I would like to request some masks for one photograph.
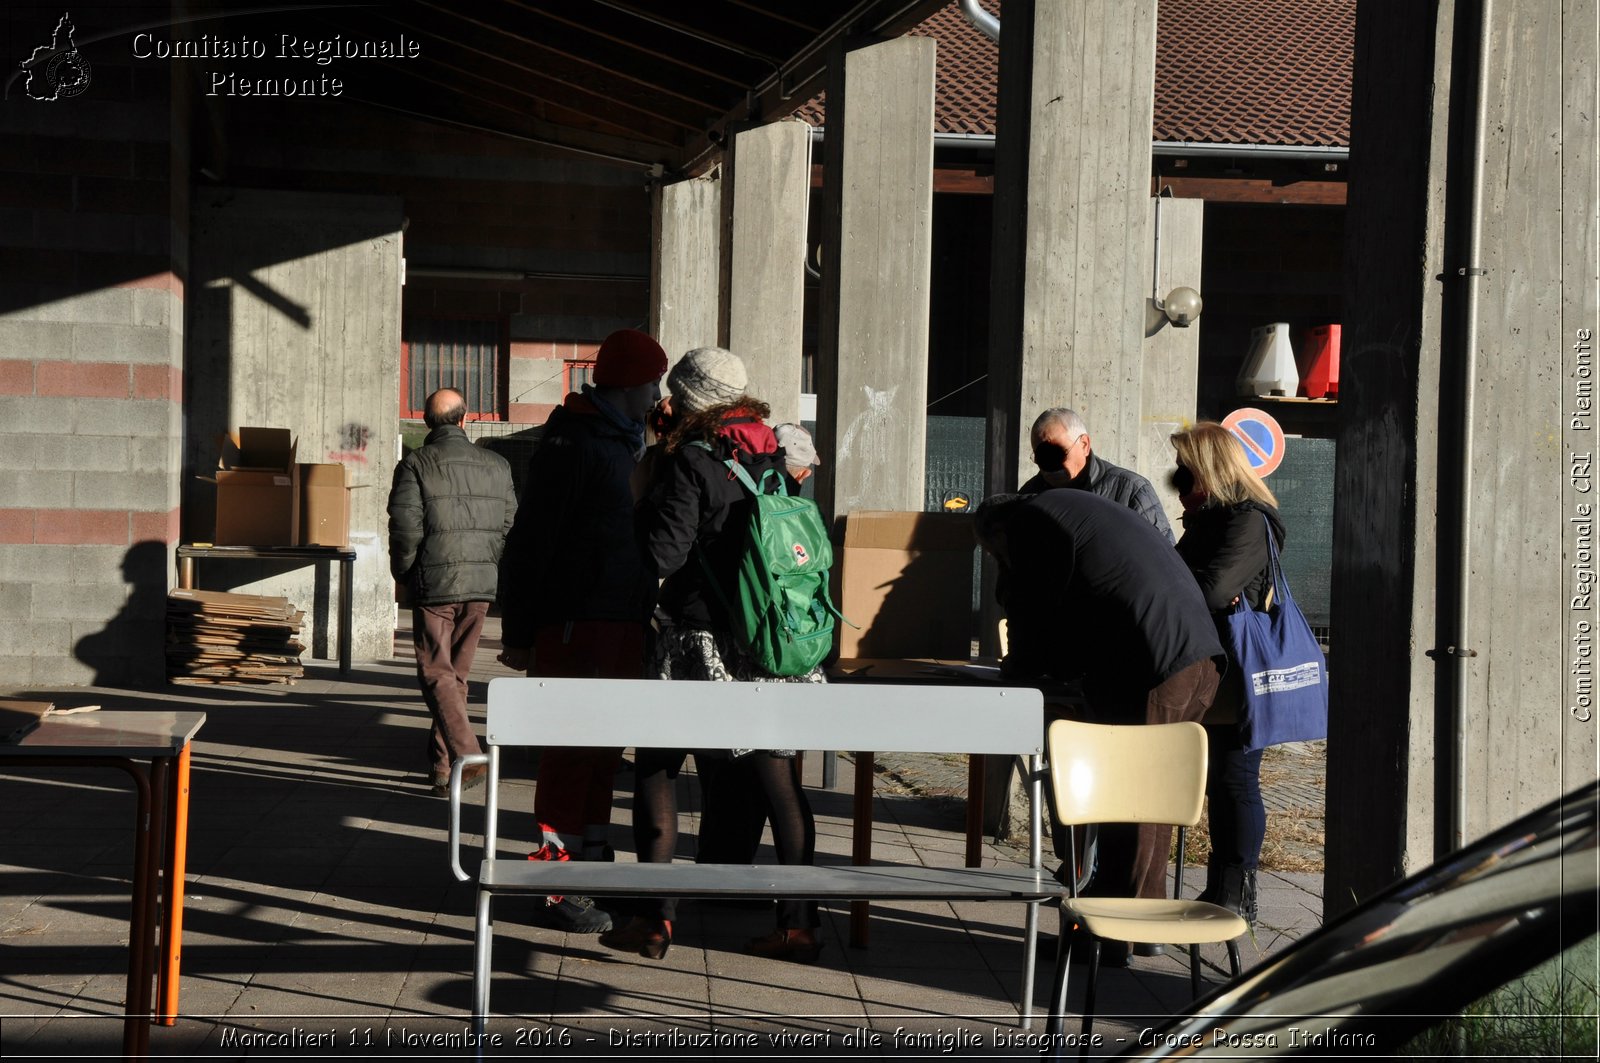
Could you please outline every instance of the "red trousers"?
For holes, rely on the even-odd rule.
[[[585,826],[610,823],[614,779],[622,748],[547,747],[541,755],[534,805],[535,816],[543,827],[557,835],[565,849],[580,849]],[[542,625],[535,630],[533,675],[554,678],[643,678],[645,639],[643,623],[617,621],[573,621]],[[641,684],[640,697],[645,696],[646,688]]]

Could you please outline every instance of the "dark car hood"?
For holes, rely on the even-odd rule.
[[[1600,856],[1596,849],[1599,782],[1584,786],[1408,878],[1193,1005],[1186,1014],[1140,1034],[1141,1044],[1122,1054],[1128,1059],[1205,1058],[1298,1055],[1367,1055],[1400,1047],[1420,1030],[1596,933]]]

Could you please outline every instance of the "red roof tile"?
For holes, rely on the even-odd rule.
[[[1153,139],[1158,141],[1348,147],[1356,0],[1159,0]],[[967,23],[954,2],[909,32],[939,39],[935,123],[937,132],[993,134],[995,124],[998,47]],[[813,124],[823,124],[823,98],[819,95],[795,112]],[[983,0],[983,7],[1004,17],[997,0]]]

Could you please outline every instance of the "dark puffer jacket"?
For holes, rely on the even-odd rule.
[[[1103,460],[1091,452],[1082,472],[1066,488],[1086,490],[1133,510],[1159,530],[1170,544],[1174,538],[1159,497],[1149,480],[1137,473]],[[1049,490],[1053,486],[1039,473],[1024,484],[1018,493],[1033,494]]]
[[[650,490],[638,509],[638,529],[652,573],[665,581],[660,590],[657,613],[671,623],[704,630],[727,631],[729,624],[726,612],[708,579],[706,569],[708,563],[725,593],[732,593],[744,534],[752,505],[748,491],[723,463],[732,455],[737,440],[740,463],[757,483],[762,483],[767,470],[774,469],[785,477],[786,490],[796,494],[799,488],[787,475],[771,429],[759,422],[746,420],[726,425],[709,450],[697,445],[685,445],[663,456]],[[707,564],[694,555],[698,546]]]
[[[654,589],[633,532],[633,499],[629,483],[640,438],[601,412],[588,395],[573,393],[552,414],[528,469],[521,506],[507,544],[502,600],[502,638],[506,647],[531,647],[538,625],[568,621],[647,621]]]
[[[388,506],[390,563],[393,577],[408,587],[413,605],[431,605],[496,599],[500,559],[517,507],[510,466],[501,456],[473,444],[461,427],[448,425],[432,430],[421,447],[405,457],[396,468]]]

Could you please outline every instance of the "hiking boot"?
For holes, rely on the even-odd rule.
[[[578,896],[547,896],[534,913],[534,924],[572,934],[602,934],[612,929],[613,923],[610,915],[596,905],[592,898]],[[567,862],[573,859],[567,849],[547,843],[528,855],[529,860]]]

